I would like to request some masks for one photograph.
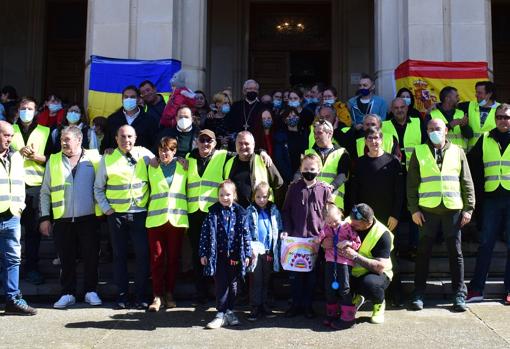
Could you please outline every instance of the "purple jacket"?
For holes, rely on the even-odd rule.
[[[331,195],[330,188],[325,183],[318,181],[312,188],[307,188],[303,178],[291,183],[287,192],[282,212],[284,230],[289,236],[298,237],[307,237],[318,236],[323,226],[322,211],[324,206],[330,199]]]

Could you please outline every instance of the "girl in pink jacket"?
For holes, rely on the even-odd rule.
[[[177,122],[176,117],[177,111],[181,106],[186,105],[194,112],[195,102],[195,96],[194,92],[185,86],[186,82],[186,77],[184,72],[181,70],[176,72],[170,81],[173,89],[171,96],[163,112],[160,122],[160,127],[172,128],[176,126]]]
[[[332,248],[325,249],[325,257],[326,261],[325,270],[325,293],[327,302],[326,307],[326,317],[324,324],[335,329],[345,329],[353,326],[355,322],[355,317],[356,309],[352,302],[352,294],[350,290],[349,280],[354,262],[338,254],[338,249],[349,246],[355,250],[358,250],[361,244],[358,234],[353,230],[348,222],[342,221],[342,212],[334,203],[329,203],[325,205],[323,215],[326,223],[319,236],[320,240],[329,239],[333,240]]]

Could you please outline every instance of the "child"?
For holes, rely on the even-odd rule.
[[[251,239],[246,224],[246,211],[241,206],[234,202],[237,198],[236,185],[230,180],[226,180],[219,185],[219,201],[209,208],[209,212],[203,223],[200,236],[199,253],[201,263],[204,267],[204,273],[208,276],[214,276],[217,307],[218,312],[215,318],[207,324],[206,328],[211,329],[219,328],[225,325],[239,325],[239,321],[233,312],[238,289],[237,285],[238,281],[245,273],[245,269],[249,264],[252,253],[250,245]]]
[[[307,154],[302,157],[300,169],[302,178],[291,183],[288,189],[283,209],[283,216],[284,232],[280,235],[284,240],[287,236],[300,237],[318,237],[323,226],[322,211],[325,204],[331,200],[331,191],[329,186],[316,178],[321,170],[322,162],[318,155],[314,154]],[[304,311],[305,318],[313,318],[315,315],[312,308],[313,293],[315,288],[316,271],[312,270],[308,272],[289,272],[289,278],[291,283],[292,305],[287,311],[285,315],[288,317],[293,317]]]
[[[324,324],[335,329],[344,329],[354,326],[356,309],[352,304],[352,294],[350,291],[349,280],[354,261],[338,255],[338,248],[342,248],[348,246],[357,251],[361,244],[358,234],[351,228],[350,224],[342,221],[342,212],[334,203],[328,203],[324,209],[324,217],[326,225],[321,232],[320,236],[320,240],[329,239],[333,240],[332,248],[325,248],[325,257],[326,261],[325,272],[325,293],[327,302],[326,309],[326,317]],[[338,319],[339,308],[337,295],[340,299],[340,318]]]
[[[254,187],[253,197],[254,203],[247,208],[247,222],[252,241],[252,264],[250,268],[250,302],[252,310],[247,319],[250,321],[256,321],[260,315],[264,315],[271,318],[274,315],[267,305],[267,297],[270,278],[272,270],[279,271],[278,244],[278,236],[282,229],[281,215],[275,204],[269,201],[272,194],[272,190],[267,182],[261,182]]]

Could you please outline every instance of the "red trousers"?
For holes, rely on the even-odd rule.
[[[180,257],[182,241],[185,229],[172,226],[168,221],[165,225],[148,229],[148,236],[150,251],[150,259],[153,291],[153,295],[160,297],[169,292],[173,293],[177,274],[179,270],[179,257]]]

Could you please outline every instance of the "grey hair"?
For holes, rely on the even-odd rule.
[[[79,140],[81,141],[83,138],[83,134],[80,128],[75,125],[70,125],[65,127],[64,127],[61,133],[61,137],[65,134],[70,134],[74,136]]]
[[[401,102],[405,103],[405,100],[401,97],[397,97],[393,99],[391,103],[391,105],[392,107],[394,103],[398,101],[403,101]]]
[[[365,120],[369,117],[375,118],[377,121],[379,125],[379,128],[382,124],[382,121],[380,116],[378,114],[372,113],[370,114],[366,114],[363,118],[363,122],[365,122]]]
[[[237,134],[236,141],[241,138],[245,137],[250,138],[253,143],[255,143],[255,139],[253,135],[250,131],[242,131]]]
[[[258,90],[259,88],[260,87],[258,82],[252,79],[249,79],[245,81],[243,85],[243,91],[245,91],[247,87],[247,85],[251,83],[255,83],[257,87]]]

